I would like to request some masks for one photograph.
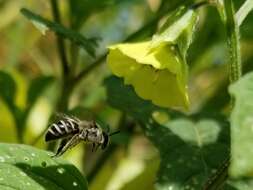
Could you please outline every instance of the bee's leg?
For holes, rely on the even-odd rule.
[[[94,152],[96,145],[95,143],[92,143],[92,152]]]
[[[58,148],[56,154],[51,157],[56,157],[60,155],[62,154],[60,154],[63,148],[70,139],[71,138],[66,138],[64,139],[60,142],[60,143]]]
[[[95,153],[97,151],[100,145],[99,143],[95,148]]]
[[[67,141],[62,141],[58,149],[56,154],[52,157],[56,157],[60,156],[67,151],[67,150],[72,148],[77,145],[80,141],[79,135],[77,134],[72,137],[68,139],[65,140]]]

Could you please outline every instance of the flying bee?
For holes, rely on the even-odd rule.
[[[103,131],[101,127],[93,120],[92,121],[80,120],[78,118],[66,116],[67,115],[63,115],[61,119],[59,121],[52,124],[50,126],[46,133],[45,137],[45,141],[47,142],[49,141],[61,139],[61,141],[58,148],[56,154],[52,157],[60,156],[67,151],[67,150],[72,148],[78,144],[82,141],[89,142],[87,143],[92,143],[92,151],[96,150],[101,146],[102,150],[106,148],[108,146],[109,142],[109,137],[115,134],[119,133],[119,131],[118,131],[111,133]]]

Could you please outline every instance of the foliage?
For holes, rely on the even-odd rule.
[[[236,177],[248,177],[252,176],[253,165],[252,164],[252,149],[250,148],[252,144],[252,110],[253,112],[252,103],[252,99],[251,99],[253,91],[252,90],[253,73],[252,72],[242,77],[238,82],[231,85],[229,89],[231,94],[235,97],[236,101],[235,106],[231,114],[231,140],[232,146],[231,148],[232,158],[230,170],[231,176]],[[247,152],[247,154],[244,153]]]
[[[158,124],[152,116],[152,113],[164,111],[154,106],[150,102],[142,100],[134,93],[132,88],[124,85],[122,81],[115,77],[111,77],[106,79],[107,92],[108,102],[116,108],[128,113],[141,123],[146,134],[158,149],[160,153],[161,161],[157,182],[157,189],[180,189],[189,188],[200,189],[205,183],[215,170],[216,171],[222,162],[229,155],[228,126],[227,122],[223,122],[219,125],[216,120],[213,120],[209,118],[202,119],[198,121],[188,119],[178,118],[162,125]]]
[[[0,146],[0,161],[1,169],[0,171],[1,189],[5,190],[8,189],[25,189],[30,190],[39,189],[37,190],[46,189],[54,190],[67,189],[78,189],[83,190],[87,189],[87,183],[79,171],[72,165],[62,159],[53,159],[51,153],[34,148],[26,145],[6,144],[1,143]]]
[[[249,190],[253,189],[252,170],[252,91],[253,48],[252,43],[252,1],[212,0],[203,1],[181,0],[134,0],[130,1],[114,0],[67,0],[63,1],[51,0],[49,1],[0,1],[0,54],[1,58],[0,73],[0,189],[87,189],[96,190],[102,188],[106,190],[147,189],[168,190],[195,189],[211,190],[215,189],[236,190]],[[71,163],[61,158],[51,158],[51,151],[55,150],[57,143],[44,143],[44,134],[57,113],[70,114],[84,120],[96,120],[106,132],[109,124],[111,132],[120,130],[120,134],[111,137],[109,147],[103,151],[91,152],[91,146],[82,143],[62,156]]]
[[[27,102],[27,106],[23,109],[18,106],[15,102],[16,90],[16,84],[14,80],[9,74],[2,71],[0,73],[0,78],[1,92],[0,96],[6,103],[9,109],[12,111],[16,126],[17,130],[17,136],[22,143],[23,139],[23,135],[25,131],[27,117],[28,117],[29,113],[35,104],[37,100],[41,95],[48,85],[53,82],[53,77],[47,76],[40,76],[32,80],[27,92],[28,94],[26,102]]]
[[[47,29],[48,28],[55,32],[56,33],[61,37],[70,39],[70,40],[78,45],[81,45],[90,55],[95,56],[94,53],[95,53],[94,46],[96,46],[96,40],[94,39],[87,39],[80,34],[72,30],[66,28],[58,23],[52,22],[39,16],[24,8],[22,10],[21,8],[21,13],[34,23],[41,31],[42,29],[42,34],[44,34]]]

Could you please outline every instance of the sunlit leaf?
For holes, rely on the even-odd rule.
[[[136,95],[131,87],[123,84],[123,81],[115,77],[106,78],[105,84],[107,89],[108,101],[110,105],[127,113],[140,122],[147,136],[159,150],[161,162],[157,178],[156,186],[158,190],[168,189],[172,190],[191,189],[201,189],[203,186],[217,170],[217,168],[221,166],[222,162],[229,156],[229,148],[228,123],[223,120],[215,120],[211,117],[207,117],[204,119],[194,119],[194,120],[179,118],[163,125],[158,124],[152,117],[152,113],[160,109],[149,102],[141,99]]]
[[[73,30],[67,28],[60,24],[46,19],[28,10],[29,9],[22,8],[21,11],[22,14],[32,22],[37,24],[36,25],[36,26],[40,26],[39,28],[41,29],[43,24],[43,30],[41,31],[45,31],[47,27],[48,28],[53,31],[58,35],[64,38],[66,38],[70,40],[78,45],[82,46],[90,55],[95,56],[95,48],[97,45],[96,39],[93,38],[89,39],[85,38],[84,36],[77,32]]]
[[[231,85],[229,89],[230,93],[235,97],[235,105],[231,115],[231,131],[232,149],[231,147],[232,159],[230,169],[230,175],[234,177],[238,177],[253,176],[253,164],[252,160],[253,156],[253,151],[252,147],[253,143],[253,98],[252,100],[253,94],[253,74],[252,72],[243,77],[237,82]]]
[[[61,190],[63,189],[84,190],[88,189],[86,180],[81,174],[74,166],[67,162],[62,159],[51,158],[52,154],[48,152],[44,151],[28,146],[24,145],[10,144],[0,144],[0,178],[1,190],[11,189],[40,190]]]

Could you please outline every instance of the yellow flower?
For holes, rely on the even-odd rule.
[[[165,107],[182,107],[187,108],[189,104],[186,88],[186,80],[187,66],[180,58],[174,48],[175,47],[169,45],[158,48],[150,53],[149,53],[151,42],[150,42],[145,42],[129,44],[120,44],[110,47],[110,52],[107,58],[108,63],[111,70],[116,76],[125,78],[124,79],[125,84],[131,84],[134,88],[137,95],[147,100],[151,100],[154,104]]]
[[[167,27],[163,27],[162,31],[154,35],[152,40],[143,42],[133,43],[126,43],[114,45],[109,47],[109,53],[107,58],[107,62],[113,74],[119,77],[124,77],[124,83],[133,86],[135,91],[141,98],[152,101],[156,105],[163,107],[186,109],[187,110],[189,106],[189,101],[187,91],[187,76],[188,68],[185,59],[186,51],[188,48],[192,38],[192,32],[194,28],[196,19],[196,14],[191,10],[186,11],[181,9],[182,16]]]

